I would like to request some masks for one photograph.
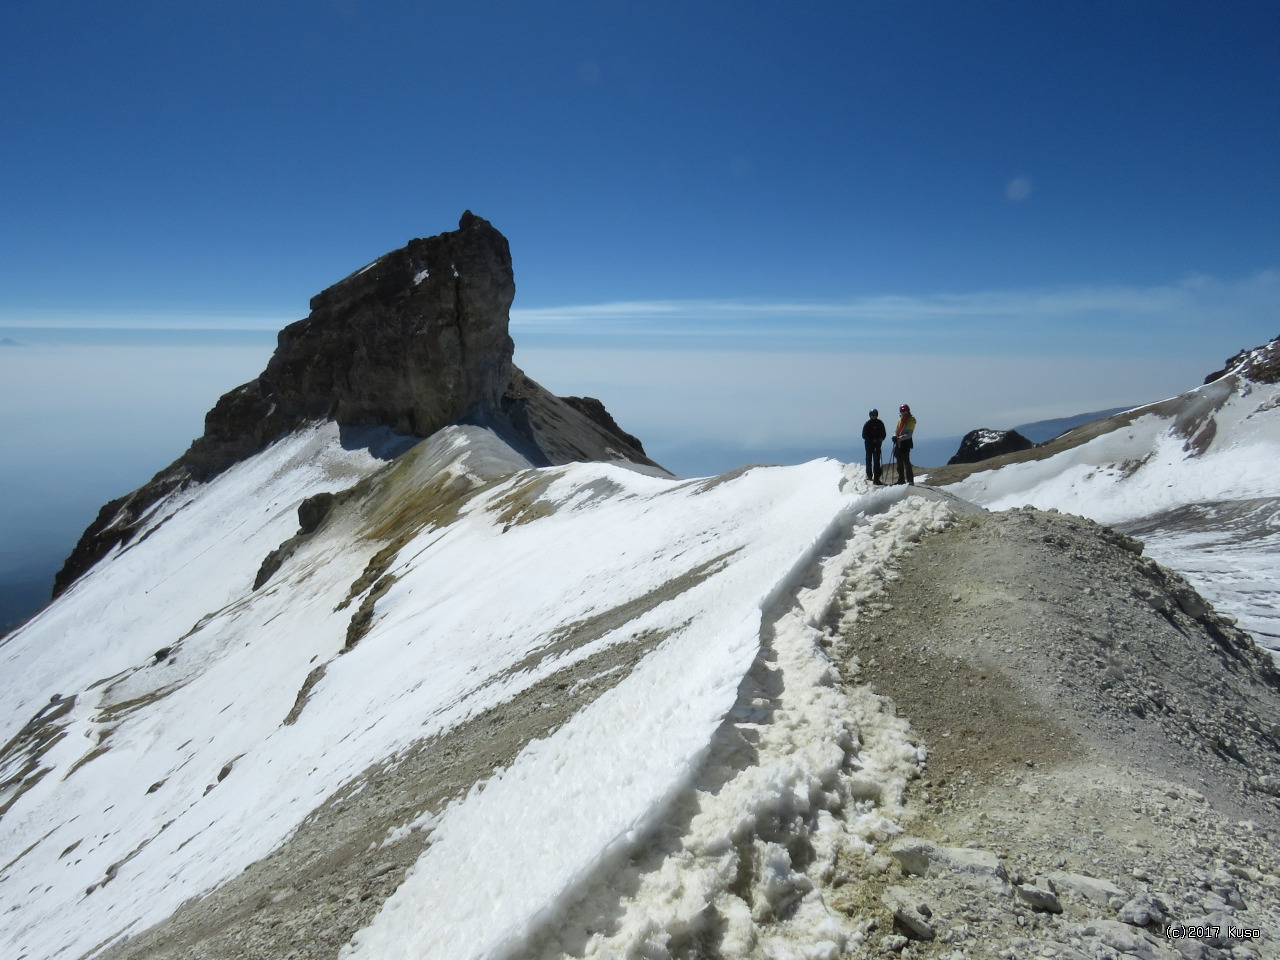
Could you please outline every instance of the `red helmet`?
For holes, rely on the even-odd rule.
[[[909,405],[904,403],[904,404],[900,405],[899,409],[900,413],[906,413],[910,411]]]

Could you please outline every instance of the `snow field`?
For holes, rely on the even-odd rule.
[[[178,491],[153,507],[146,525],[132,543],[115,549],[68,590],[63,601],[46,608],[0,646],[0,731],[20,726],[54,694],[71,695],[100,679],[133,669],[160,647],[186,633],[204,616],[244,597],[264,555],[297,530],[296,505],[308,495],[344,487],[382,464],[363,451],[343,450],[334,424],[296,433],[272,448],[272,458],[247,461],[226,472],[214,483]],[[253,512],[236,509],[247,501],[255,504]]]
[[[295,433],[261,456],[238,465],[209,484],[176,493],[156,507],[144,534],[100,562],[62,597],[7,640],[2,650],[3,740],[7,740],[53,693],[77,697],[61,737],[39,760],[49,771],[0,819],[0,908],[8,919],[0,936],[2,955],[35,957],[82,952],[165,916],[183,899],[235,874],[255,852],[265,853],[283,827],[266,809],[257,823],[252,790],[242,793],[243,775],[219,784],[219,776],[278,724],[297,690],[281,680],[306,675],[311,640],[322,633],[324,606],[312,602],[314,586],[300,596],[251,595],[252,581],[263,556],[297,530],[296,504],[314,493],[342,488],[383,465],[365,452],[343,450],[336,426],[328,425]],[[332,563],[335,577],[358,574],[365,558],[353,553]],[[301,644],[280,633],[278,617],[285,613]],[[154,655],[161,648],[172,648],[174,663]]]
[[[1280,601],[1276,584],[1280,577],[1280,532],[1240,539],[1207,531],[1202,533],[1158,533],[1144,535],[1146,554],[1166,566],[1179,571],[1218,609],[1234,616],[1240,627],[1252,634],[1258,644],[1270,650],[1280,665]]]
[[[490,644],[483,658],[501,669],[530,651],[530,622],[581,623],[623,602],[667,592],[658,603],[579,648],[550,656],[539,672],[584,657],[601,644],[623,643],[657,629],[667,638],[619,685],[588,706],[551,737],[531,744],[513,764],[443,814],[428,851],[370,928],[359,935],[347,956],[491,956],[525,940],[594,869],[629,849],[683,788],[717,726],[736,699],[738,684],[758,651],[762,600],[785,572],[810,552],[846,500],[838,490],[839,467],[828,461],[798,467],[749,471],[736,479],[674,483],[595,463],[559,469],[540,499],[554,509],[534,521],[485,534],[501,543],[502,566],[520,574],[504,584],[504,607],[475,611],[493,623],[475,627],[474,642]],[[390,634],[409,621],[409,596],[430,582],[439,595],[452,595],[451,568],[428,563],[406,572],[386,598],[388,612],[372,633]],[[510,607],[525,612],[522,630],[512,630]],[[477,532],[465,536],[474,548]]]

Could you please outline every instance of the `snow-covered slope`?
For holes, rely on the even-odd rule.
[[[158,503],[133,536],[0,647],[0,955],[30,959],[91,955],[218,896],[272,899],[295,891],[250,888],[267,855],[289,849],[317,818],[359,809],[361,792],[379,795],[378,809],[406,812],[343,854],[373,863],[393,847],[422,850],[408,880],[343,925],[353,958],[498,956],[515,949],[556,953],[558,937],[592,938],[592,894],[633,905],[600,948],[620,952],[670,939],[714,914],[726,949],[767,940],[779,906],[801,902],[784,935],[818,957],[839,948],[851,935],[807,893],[841,848],[892,836],[896,798],[921,757],[898,719],[832,685],[822,626],[837,592],[875,591],[892,556],[953,513],[947,497],[925,491],[859,493],[831,460],[680,482],[621,465],[590,463],[535,469],[485,428],[450,426],[388,463],[343,446],[336,426],[322,423],[296,432],[206,483],[179,490]],[[440,755],[394,804],[382,795],[388,775],[431,748]],[[468,774],[449,744],[463,733],[492,747],[493,764]],[[299,533],[297,506],[323,492],[339,493],[317,530]],[[817,852],[803,864],[790,859],[798,837]],[[269,577],[263,559],[284,544],[283,562]],[[673,817],[689,827],[672,839]]]
[[[1280,353],[1280,340],[1242,355],[1226,375],[1180,396],[1084,426],[1032,453],[995,461],[993,469],[980,469],[947,488],[960,496],[995,510],[1028,504],[1084,515],[1142,536],[1152,557],[1189,576],[1198,589],[1280,657],[1280,468],[1280,385],[1270,371]]]

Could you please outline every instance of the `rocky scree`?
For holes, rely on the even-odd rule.
[[[836,653],[846,677],[890,698],[928,748],[927,770],[908,795],[907,834],[839,879],[831,903],[848,902],[866,933],[865,954],[1008,960],[1027,957],[1237,960],[1274,956],[1280,930],[1280,690],[1270,658],[1174,574],[1141,557],[1141,543],[1085,519],[1028,509],[970,517],[926,539],[901,562],[898,579],[846,612]]]

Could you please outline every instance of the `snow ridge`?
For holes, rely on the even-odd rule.
[[[926,531],[943,528],[955,515],[945,502],[886,490],[849,503],[765,599],[759,650],[692,781],[671,799],[657,823],[598,869],[533,937],[508,943],[493,957],[634,956],[669,958],[697,955],[700,945],[734,957],[791,956],[816,960],[838,956],[861,939],[823,899],[842,858],[874,854],[877,845],[901,832],[895,820],[906,783],[917,774],[925,753],[912,742],[906,722],[885,711],[879,698],[864,689],[842,693],[839,675],[826,653],[847,590],[875,590],[898,555]]]

